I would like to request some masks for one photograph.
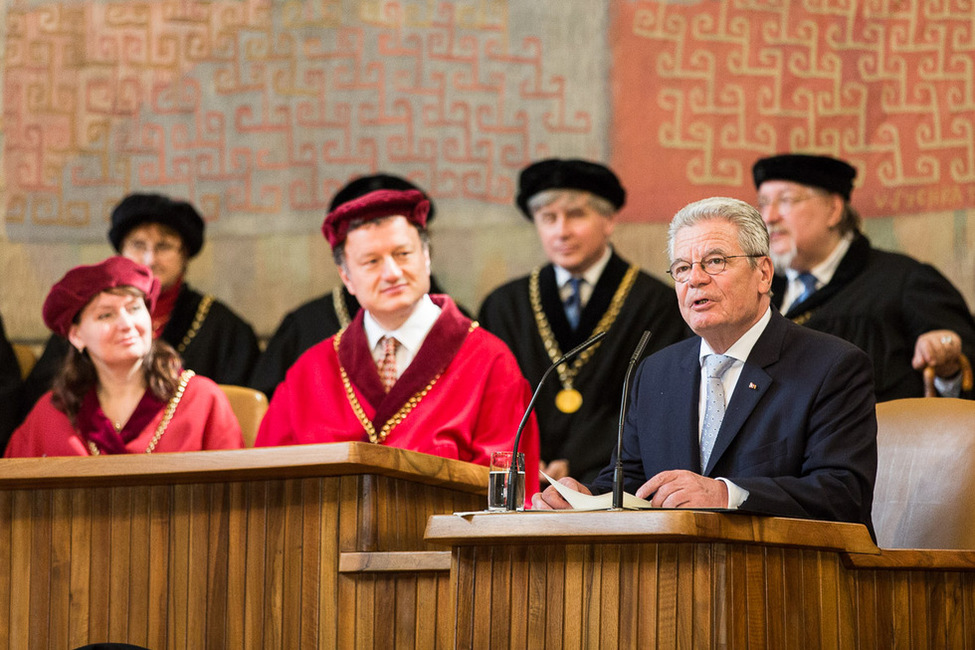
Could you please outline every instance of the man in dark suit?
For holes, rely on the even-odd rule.
[[[624,431],[623,457],[626,489],[663,507],[738,508],[756,513],[864,523],[872,533],[871,508],[877,461],[875,405],[871,363],[865,354],[849,342],[792,324],[769,306],[773,272],[768,235],[758,211],[735,199],[712,198],[682,208],[671,223],[669,250],[681,314],[697,336],[664,349],[645,360],[637,372]],[[537,508],[568,507],[553,487],[533,499]],[[615,458],[590,486],[599,493],[611,489]],[[569,478],[561,481],[584,492],[588,489]]]

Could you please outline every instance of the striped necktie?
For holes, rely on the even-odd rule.
[[[377,368],[382,382],[386,392],[388,393],[397,380],[396,356],[396,352],[398,345],[398,341],[393,337],[384,336],[381,340],[384,348],[384,356]]]

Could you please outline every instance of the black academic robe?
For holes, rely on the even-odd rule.
[[[251,387],[261,391],[270,399],[279,383],[284,380],[287,371],[302,354],[316,344],[332,336],[349,323],[361,309],[358,301],[343,285],[328,293],[304,304],[286,315],[270,339],[255,366],[249,382]],[[437,294],[444,293],[432,276],[430,293]],[[336,299],[344,313],[340,314],[336,307]],[[469,316],[463,307],[457,306],[464,315]]]
[[[877,402],[923,396],[923,376],[911,364],[917,337],[924,333],[938,328],[956,331],[963,341],[963,352],[972,360],[975,353],[975,322],[961,294],[946,278],[933,267],[903,255],[873,248],[865,236],[858,234],[840,263],[831,281],[801,303],[792,305],[785,315],[799,324],[843,338],[866,352],[873,364]],[[776,275],[773,280],[773,304],[779,308],[787,286],[785,275]]]
[[[648,329],[653,333],[644,356],[685,338],[690,333],[680,315],[674,290],[640,270],[617,317],[591,357],[581,368],[573,383],[584,399],[575,413],[564,413],[555,406],[556,395],[563,387],[554,372],[538,397],[535,408],[540,430],[542,461],[547,462],[563,458],[569,461],[571,475],[584,482],[589,482],[608,461],[617,441],[623,379],[630,359],[643,332]],[[529,294],[530,275],[510,282],[493,291],[483,303],[479,317],[480,324],[508,344],[530,384],[535,387],[552,362],[536,322]],[[549,264],[539,271],[539,285],[541,306],[560,351],[564,353],[587,339],[607,310],[630,265],[613,253],[580,317],[579,327],[574,331],[569,326],[555,280],[554,268]]]
[[[21,394],[22,388],[21,373],[19,363],[12,347],[6,336],[2,320],[0,318],[0,453],[1,455],[13,431],[19,423],[21,410]]]
[[[180,353],[185,367],[220,384],[246,385],[260,352],[256,335],[252,327],[221,302],[210,299],[205,315],[199,309],[205,296],[193,290],[184,282],[178,295],[168,322],[160,337]],[[70,343],[63,337],[51,335],[40,358],[25,382],[24,416],[41,396],[51,388],[51,384],[67,354]],[[195,321],[202,316],[202,321],[194,327]]]

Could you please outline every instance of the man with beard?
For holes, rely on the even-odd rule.
[[[772,257],[776,272],[772,287],[774,306],[789,319],[805,326],[844,338],[864,350],[873,361],[877,401],[924,396],[923,369],[931,367],[935,374],[934,384],[940,396],[973,396],[969,387],[963,391],[961,369],[975,351],[975,322],[961,294],[935,268],[906,256],[875,249],[859,229],[860,218],[850,201],[856,169],[844,161],[821,155],[787,154],[760,159],[753,167],[753,178],[758,191],[757,206],[770,233]]]

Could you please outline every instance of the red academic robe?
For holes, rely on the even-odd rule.
[[[511,450],[515,433],[532,394],[515,360],[504,343],[463,316],[448,296],[432,295],[432,300],[443,310],[414,359],[387,395],[384,390],[365,336],[362,310],[344,331],[312,347],[297,360],[276,390],[259,431],[255,446],[265,446],[370,440],[369,427],[381,438],[381,444],[488,466],[492,451]],[[536,421],[531,417],[519,445],[526,459],[526,501],[538,488],[539,441]]]
[[[193,451],[212,449],[238,449],[244,447],[240,426],[223,391],[210,379],[197,375],[189,380],[171,420],[156,445],[153,453]],[[23,424],[15,431],[5,452],[5,457],[79,456],[90,455],[86,442],[71,423],[66,415],[53,407],[49,391],[36,404]],[[144,453],[165,414],[163,407],[139,434],[125,445],[129,453]]]

